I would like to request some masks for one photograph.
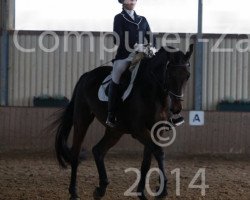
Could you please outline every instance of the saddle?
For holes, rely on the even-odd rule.
[[[135,64],[137,65],[131,66],[122,74],[119,86],[120,91],[122,98],[123,101],[128,97],[132,90],[133,86],[138,70],[140,64],[140,60],[139,62]],[[110,73],[103,81],[99,88],[98,93],[98,97],[100,101],[108,101],[108,100],[109,85],[112,78]]]
[[[125,92],[126,88],[128,88],[128,86],[131,80],[131,71],[128,69],[122,74],[119,86],[120,93]],[[109,93],[109,89],[110,81],[109,79],[109,83],[105,90],[105,94],[108,96]]]
[[[155,55],[156,51],[156,49],[151,47],[151,44],[143,46],[135,44],[135,50],[133,58],[130,65],[126,71],[122,74],[120,82],[120,90],[123,102],[127,97],[128,97],[132,90],[133,86],[138,70],[140,64],[142,59],[146,57],[149,58]],[[110,73],[103,81],[99,88],[98,93],[98,97],[100,101],[108,101],[109,85],[110,82],[112,78]]]

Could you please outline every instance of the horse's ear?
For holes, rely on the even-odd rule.
[[[189,60],[193,52],[194,45],[192,44],[190,44],[189,49],[185,56],[187,61],[188,60]]]

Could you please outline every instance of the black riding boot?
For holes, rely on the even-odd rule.
[[[117,122],[116,114],[117,108],[117,106],[119,102],[119,84],[114,83],[111,79],[111,81],[109,86],[108,109],[108,116],[106,122],[107,125],[111,127],[115,127]]]

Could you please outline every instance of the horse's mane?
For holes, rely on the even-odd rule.
[[[172,53],[166,50],[167,48],[170,49],[177,49],[171,46],[167,46],[165,49],[165,47],[161,47],[157,52],[152,58],[148,58],[147,61],[148,59],[148,64],[155,66],[164,65],[166,65],[170,55]]]
[[[165,47],[161,47],[152,58],[144,58],[141,63],[142,66],[143,64],[143,67],[140,67],[139,70],[145,72],[145,71],[149,71],[150,73],[151,74],[153,70],[158,69],[161,71],[162,71],[161,69],[165,70],[163,69],[167,67],[163,67],[166,66],[168,61],[169,61],[171,52],[168,52]],[[145,77],[145,73],[137,73],[141,75],[138,76]],[[175,49],[176,48],[170,47],[167,48],[171,49]]]

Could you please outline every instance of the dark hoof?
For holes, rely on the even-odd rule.
[[[164,189],[163,190],[159,195],[154,198],[156,199],[165,199],[168,195],[167,191],[168,190]],[[156,192],[158,192],[160,188],[161,187],[156,187]]]
[[[147,200],[146,196],[144,195],[140,196],[138,196],[140,200]]]
[[[106,187],[105,189],[98,187],[96,187],[93,193],[93,196],[95,200],[101,199],[101,198],[105,196],[106,191]]]
[[[69,200],[80,200],[80,197],[76,196],[71,196]]]
[[[147,200],[146,196],[145,196],[144,192],[136,191],[142,194],[137,197],[141,200]]]
[[[161,193],[157,196],[156,195],[155,199],[165,199],[168,195],[168,193],[166,189],[167,188],[163,189]],[[156,187],[156,192],[158,192],[160,188],[161,187]]]
[[[78,191],[76,186],[70,186],[69,188],[70,200],[80,200],[79,196],[78,195]]]
[[[165,196],[158,195],[160,196],[156,196],[155,199],[156,200],[162,200],[166,199],[167,195]]]
[[[145,195],[144,189],[143,186],[142,188],[140,184],[137,189],[138,197],[140,200],[147,200],[146,196]]]

